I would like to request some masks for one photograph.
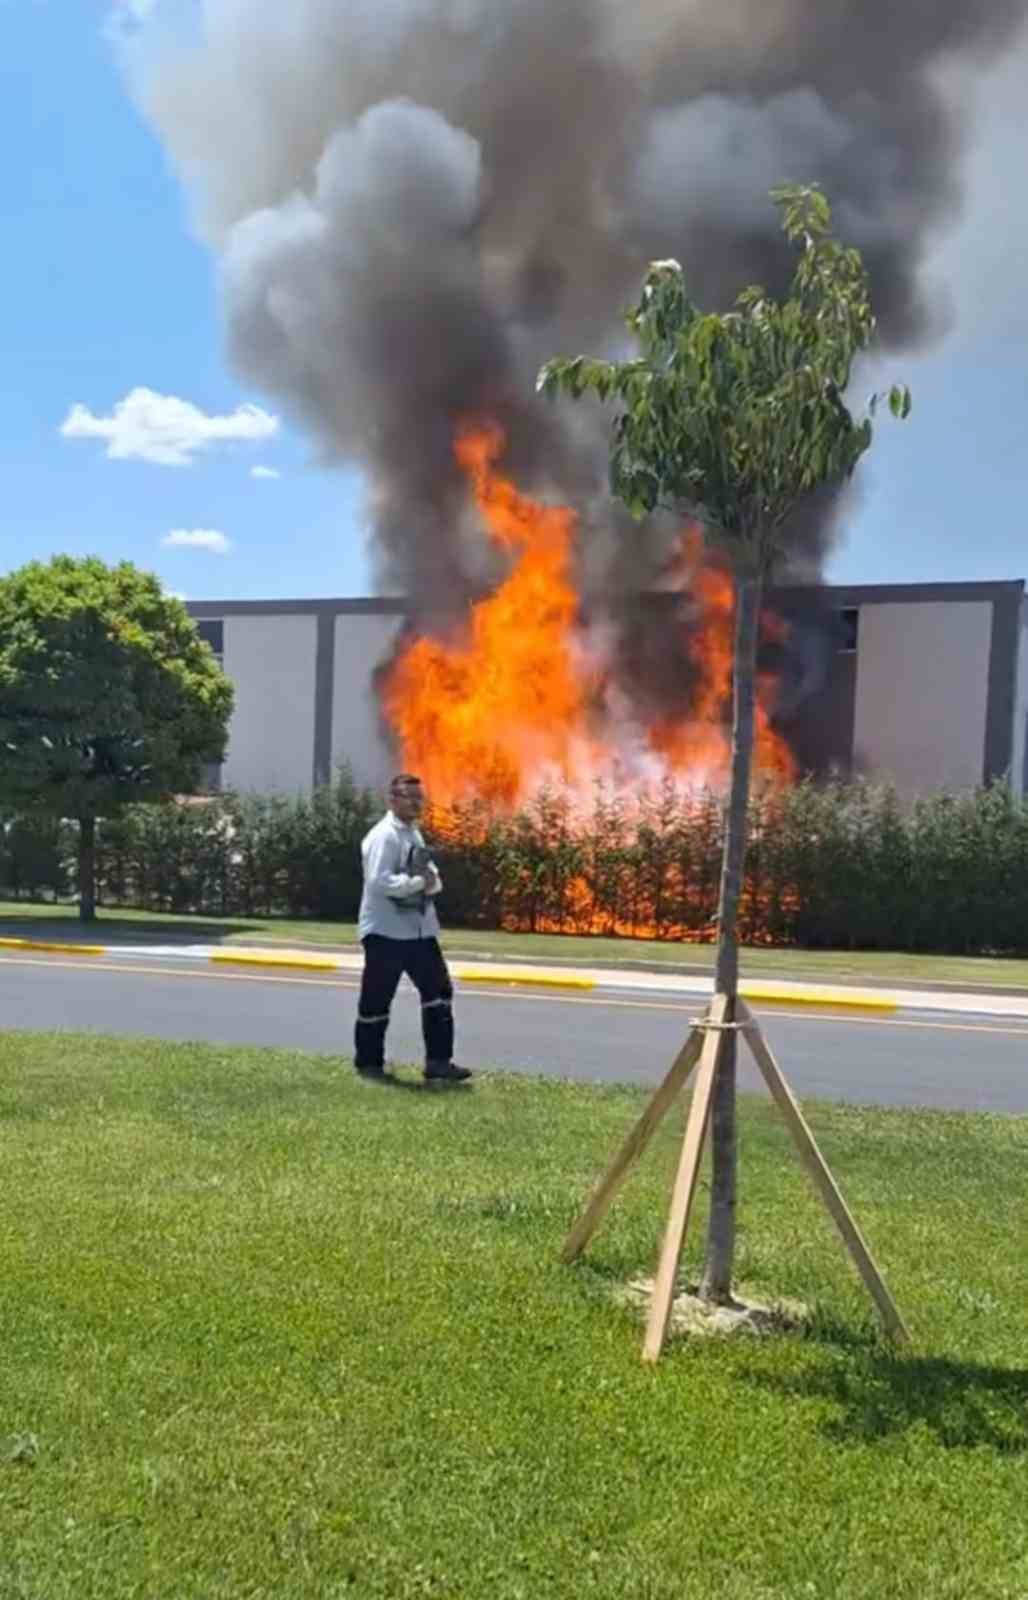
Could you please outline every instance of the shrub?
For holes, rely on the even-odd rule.
[[[905,807],[890,788],[863,782],[809,783],[752,797],[752,841],[741,919],[745,940],[828,948],[877,948],[963,953],[1028,951],[1028,805],[1002,784],[974,793],[932,795]],[[437,814],[426,823],[445,882],[446,922],[456,926],[701,941],[714,938],[722,837],[722,802],[710,792],[681,791],[669,782],[650,792],[617,793],[600,783],[585,815],[553,784],[514,815],[497,817],[475,802]],[[333,785],[303,797],[225,796],[206,802],[135,807],[100,826],[98,844],[99,902],[151,911],[354,920],[361,892],[360,840],[379,812],[379,801],[343,775]],[[64,825],[21,817],[0,824],[0,890],[16,898],[66,895],[73,844]]]

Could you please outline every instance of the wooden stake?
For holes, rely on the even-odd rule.
[[[600,1182],[587,1207],[568,1235],[562,1254],[562,1260],[567,1264],[578,1258],[598,1229],[626,1178],[633,1163],[641,1155],[687,1081],[700,1058],[704,1040],[703,1032],[696,1028],[690,1035],[666,1076]]]
[[[783,1115],[804,1164],[878,1309],[882,1321],[889,1335],[899,1342],[908,1342],[909,1334],[898,1309],[796,1101],[749,1008],[740,1001],[737,1005],[737,1019],[745,1024],[744,1035],[771,1094]]]
[[[720,1026],[725,1020],[729,1003],[724,995],[716,995],[710,1014],[710,1027],[705,1037],[670,1208],[669,1216],[651,1303],[643,1353],[645,1361],[654,1362],[659,1358],[666,1338],[683,1244],[694,1197],[710,1111],[713,1089],[725,1037]]]

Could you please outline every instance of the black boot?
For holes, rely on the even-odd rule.
[[[464,1083],[471,1079],[472,1075],[470,1070],[457,1065],[451,1061],[435,1061],[427,1063],[424,1075],[426,1082],[459,1083]]]

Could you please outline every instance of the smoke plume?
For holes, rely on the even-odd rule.
[[[936,333],[939,313],[918,292],[921,257],[959,208],[958,157],[965,132],[956,95],[940,88],[942,70],[977,72],[1015,36],[1028,0],[939,0],[929,5],[883,0],[404,0],[204,0],[196,27],[156,39],[140,94],[194,196],[200,226],[219,254],[230,351],[240,373],[274,396],[315,436],[325,460],[358,463],[367,473],[377,577],[434,608],[470,594],[490,579],[451,457],[454,425],[483,411],[507,425],[513,467],[526,490],[564,497],[580,510],[585,591],[636,589],[662,558],[667,530],[623,531],[604,496],[607,419],[597,408],[544,409],[533,397],[534,372],[549,355],[619,348],[619,318],[651,257],[677,255],[701,301],[721,305],[754,279],[780,290],[790,266],[766,192],[778,182],[823,182],[835,205],[840,231],[866,252],[884,341],[898,348]],[[806,523],[800,567],[815,572],[833,523],[829,505]]]

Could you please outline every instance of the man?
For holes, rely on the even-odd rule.
[[[389,791],[390,809],[362,842],[364,886],[358,929],[366,957],[355,1031],[355,1067],[362,1077],[384,1079],[384,1048],[392,1001],[405,972],[421,994],[426,1082],[463,1083],[472,1074],[452,1061],[454,1035],[452,983],[438,939],[440,928],[434,901],[443,887],[416,822],[425,808],[421,781],[408,773],[393,778]]]

